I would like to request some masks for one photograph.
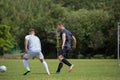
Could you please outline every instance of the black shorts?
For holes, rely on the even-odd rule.
[[[61,55],[65,56],[66,54],[70,52],[70,48],[66,47],[63,48],[65,49],[60,49],[59,52],[58,56]]]

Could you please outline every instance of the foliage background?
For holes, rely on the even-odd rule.
[[[68,58],[93,58],[102,56],[104,58],[116,58],[117,34],[116,36],[117,28],[117,24],[120,20],[120,0],[0,0],[0,54],[2,55],[6,53],[11,49],[14,50],[19,49],[23,51],[24,51],[24,45],[23,43],[25,35],[28,33],[28,29],[32,27],[36,29],[36,35],[40,37],[42,44],[43,52],[46,58],[55,58],[56,56],[56,49],[58,45],[57,46],[56,30],[55,30],[57,22],[63,22],[66,28],[69,30],[76,36],[77,40],[77,47],[76,49],[71,51],[71,52],[68,56]]]

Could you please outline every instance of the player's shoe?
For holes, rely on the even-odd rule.
[[[71,72],[73,70],[74,66],[75,65],[71,65],[68,71],[69,72]]]
[[[60,72],[56,72],[56,74],[60,74]]]
[[[49,72],[45,73],[49,76],[50,76],[50,73]]]
[[[27,75],[30,71],[31,70],[27,70],[23,75]]]

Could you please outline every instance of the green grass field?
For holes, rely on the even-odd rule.
[[[120,66],[119,68],[116,64],[116,60],[87,60],[89,59],[85,60],[80,59],[76,60],[70,60],[73,64],[74,62],[75,67],[73,71],[74,72],[69,73],[67,72],[68,68],[65,64],[60,74],[55,74],[56,69],[58,64],[58,61],[56,60],[47,60],[47,64],[48,63],[51,74],[52,75],[48,76],[45,74],[43,69],[42,66],[39,61],[35,59],[36,60],[29,60],[29,64],[31,69],[31,73],[27,74],[29,75],[24,76],[22,75],[24,71],[24,68],[21,60],[16,60],[0,59],[0,65],[6,65],[8,70],[4,73],[0,73],[0,80],[120,80]]]

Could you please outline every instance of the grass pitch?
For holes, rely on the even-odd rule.
[[[68,73],[68,67],[65,65],[64,65],[62,70],[60,74],[55,74],[56,69],[58,64],[58,60],[49,60],[48,58],[47,63],[48,63],[51,74],[52,75],[48,76],[46,75],[42,66],[40,62],[38,61],[40,60],[29,60],[29,65],[31,69],[31,71],[28,75],[24,76],[22,75],[25,69],[24,69],[23,65],[22,60],[0,59],[0,65],[5,65],[7,67],[7,71],[3,73],[0,73],[0,80],[120,80],[120,66],[119,68],[116,64],[116,60],[87,60],[89,59],[85,60],[80,60],[82,59],[74,60],[70,60],[75,66],[74,70],[72,71],[74,72]]]

